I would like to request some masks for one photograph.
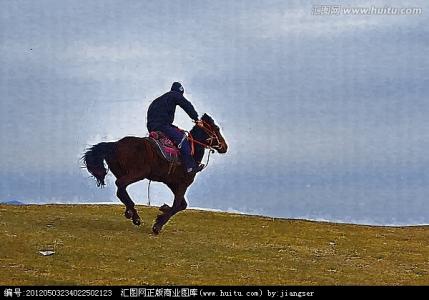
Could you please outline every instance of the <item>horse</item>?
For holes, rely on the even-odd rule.
[[[187,207],[185,196],[186,191],[193,182],[196,174],[190,176],[186,174],[183,165],[174,165],[162,156],[159,150],[150,137],[141,137],[127,136],[115,142],[101,142],[89,148],[82,157],[84,165],[88,171],[97,180],[97,186],[101,187],[105,185],[105,178],[109,169],[116,178],[117,196],[125,206],[125,217],[132,220],[133,224],[139,226],[141,222],[140,217],[131,198],[126,190],[127,186],[136,182],[146,179],[166,184],[174,195],[174,201],[171,207],[165,204],[158,209],[162,212],[156,218],[151,231],[157,236],[170,218]],[[188,135],[188,139],[193,149],[193,157],[197,163],[201,162],[206,149],[223,154],[227,152],[228,146],[220,131],[219,127],[209,115],[203,114],[200,125],[195,124]],[[108,170],[103,162],[107,162]]]

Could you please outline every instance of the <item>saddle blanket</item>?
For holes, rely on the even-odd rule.
[[[180,151],[169,138],[165,136],[162,132],[156,131],[154,132],[150,132],[149,137],[149,138],[157,147],[160,153],[164,158],[170,162],[174,162],[175,163],[180,164]]]

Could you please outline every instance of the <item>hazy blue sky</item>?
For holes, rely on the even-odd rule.
[[[151,100],[169,89],[173,81],[182,81],[188,97],[201,115],[206,111],[220,124],[230,146],[229,154],[212,156],[209,168],[200,175],[187,194],[190,206],[261,214],[289,218],[304,218],[377,224],[429,224],[429,156],[429,57],[428,5],[426,1],[338,1],[342,7],[422,7],[422,14],[401,16],[361,15],[312,15],[313,8],[327,3],[316,1],[78,1],[0,1],[0,96],[1,102],[0,201],[15,200],[26,202],[67,202],[118,201],[115,196],[113,177],[109,176],[109,187],[100,191],[80,167],[79,159],[86,147],[97,142],[116,140],[127,135],[146,136],[146,111]],[[168,190],[159,183],[152,186],[152,203],[158,205],[172,200]],[[131,186],[131,193],[137,203],[146,203],[146,181]],[[189,129],[192,124],[184,112],[177,109],[176,125]]]

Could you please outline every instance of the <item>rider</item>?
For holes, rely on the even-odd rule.
[[[173,124],[176,105],[178,105],[200,126],[201,122],[198,118],[198,114],[191,103],[183,96],[184,90],[183,86],[178,82],[174,82],[172,85],[171,90],[153,101],[150,105],[147,114],[147,127],[149,132],[156,131],[160,131],[163,133],[177,145],[181,144],[180,150],[183,162],[185,166],[185,172],[189,175],[195,174],[203,169],[204,165],[196,163],[191,154],[191,149],[189,143],[184,135],[184,133],[180,131]]]

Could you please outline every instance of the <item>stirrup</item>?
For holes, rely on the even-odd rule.
[[[192,176],[199,172],[203,170],[205,166],[204,164],[199,164],[190,171],[187,170],[186,175],[188,176]]]

